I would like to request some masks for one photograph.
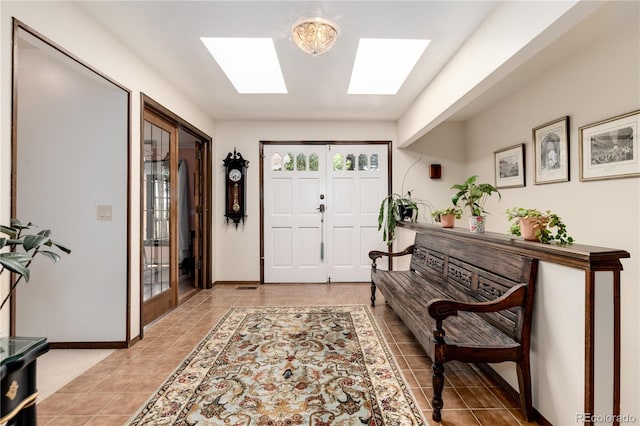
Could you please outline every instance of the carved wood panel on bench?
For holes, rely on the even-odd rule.
[[[494,250],[490,251],[478,244],[418,233],[412,246],[399,253],[370,252],[369,256],[373,261],[372,272],[371,303],[375,307],[376,289],[380,290],[386,301],[413,333],[433,361],[433,420],[441,421],[442,393],[444,381],[444,363],[453,360],[468,362],[493,362],[514,361],[517,366],[521,404],[524,416],[529,419],[532,413],[529,355],[531,323],[537,267],[537,259],[506,251]],[[376,269],[376,259],[386,256],[393,257],[411,254],[410,271],[387,271]]]

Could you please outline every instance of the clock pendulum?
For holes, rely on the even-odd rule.
[[[233,187],[233,199],[232,210],[237,213],[240,209],[240,205],[238,199],[238,191],[239,191],[238,187],[238,183],[235,183]]]

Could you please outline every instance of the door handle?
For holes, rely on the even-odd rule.
[[[317,209],[320,213],[324,213],[325,211],[325,204],[323,203],[322,205],[321,203]]]

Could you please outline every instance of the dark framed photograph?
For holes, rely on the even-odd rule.
[[[543,184],[569,181],[569,117],[566,116],[537,127],[532,130],[533,148],[533,153],[535,166],[534,173],[534,184]]]
[[[524,154],[525,144],[519,144],[503,149],[494,152],[495,166],[495,182],[497,188],[525,187],[525,158]]]
[[[640,127],[640,109],[632,112],[580,127],[579,132],[580,141],[579,145],[580,155],[580,180],[584,181],[634,177],[640,176],[640,165],[638,148],[638,131]]]

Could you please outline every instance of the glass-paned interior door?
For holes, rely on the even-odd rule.
[[[144,326],[177,304],[177,286],[175,250],[175,241],[176,193],[176,187],[173,183],[176,179],[176,165],[173,153],[175,149],[177,128],[149,111],[145,110],[144,117],[142,220],[142,272],[143,302],[142,315]]]

